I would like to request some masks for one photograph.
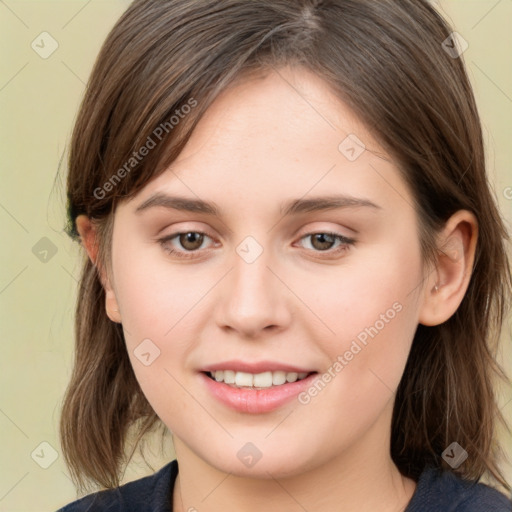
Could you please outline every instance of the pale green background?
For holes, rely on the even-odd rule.
[[[2,355],[0,362],[0,426],[2,434],[0,449],[0,511],[51,511],[77,498],[61,456],[57,430],[61,398],[70,375],[73,343],[73,312],[81,254],[64,233],[64,190],[65,164],[61,169],[61,178],[56,180],[59,161],[66,147],[79,102],[95,57],[106,34],[128,4],[127,0],[57,1],[0,0],[1,66],[0,70],[1,156],[0,222],[3,245],[1,253],[0,291]],[[512,62],[511,0],[445,0],[437,3],[456,29],[469,42],[469,49],[464,53],[482,117],[488,151],[489,172],[500,204],[510,226],[512,200],[506,198],[507,187],[512,187],[512,145],[510,124],[512,120]],[[45,61],[32,50],[31,43],[42,31],[48,31],[58,42],[59,48]],[[43,441],[49,443],[60,456],[44,470],[30,456]],[[57,247],[57,253],[45,263],[36,258],[31,249],[44,236]],[[138,457],[124,476],[126,482],[151,472]],[[158,468],[172,458],[171,448],[161,456],[156,445],[149,460]],[[512,421],[512,395],[509,389],[500,399],[504,414]],[[503,360],[507,361],[507,371],[512,374],[510,336],[507,332]],[[512,466],[506,465],[507,478],[512,482]],[[47,446],[39,460],[47,460],[50,450]],[[507,451],[512,456],[511,441],[506,439]]]

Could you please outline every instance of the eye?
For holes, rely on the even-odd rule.
[[[197,256],[193,253],[201,249],[206,238],[211,239],[206,233],[195,231],[189,231],[185,232],[178,232],[158,240],[162,247],[167,253],[180,258],[192,258]],[[176,244],[171,244],[174,240],[182,247],[176,247]]]
[[[207,239],[213,240],[206,233],[198,231],[187,231],[185,232],[179,232],[166,236],[158,241],[166,253],[179,258],[194,258],[199,257],[198,251],[205,248],[203,246]],[[349,246],[354,245],[355,241],[340,234],[329,232],[316,232],[304,235],[300,240],[305,240],[310,239],[309,247],[306,248],[315,252],[322,253],[326,253],[330,256],[336,255],[348,250]]]
[[[309,245],[308,249],[312,249],[316,252],[328,252],[330,256],[348,250],[349,247],[355,243],[355,239],[348,238],[338,233],[326,232],[317,232],[304,235],[300,240],[305,240],[310,239]],[[337,246],[334,245],[338,242]]]

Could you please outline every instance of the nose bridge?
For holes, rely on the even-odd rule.
[[[283,286],[270,269],[273,265],[271,251],[267,250],[252,237],[246,237],[237,247],[232,263],[233,269],[227,277],[227,283],[221,294],[218,321],[223,328],[228,326],[244,335],[254,335],[259,331],[272,326],[274,328],[283,327],[289,322],[290,316]]]
[[[232,290],[234,297],[236,297],[239,309],[251,309],[259,305],[259,309],[263,308],[271,302],[271,298],[274,286],[270,281],[273,276],[268,267],[271,266],[271,251],[258,242],[253,236],[247,236],[236,248],[236,256],[233,258],[235,267],[232,274],[233,286]]]

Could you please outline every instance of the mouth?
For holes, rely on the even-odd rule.
[[[233,388],[261,390],[263,389],[274,388],[293,383],[303,380],[316,373],[316,371],[308,372],[288,372],[283,370],[271,371],[266,371],[259,373],[253,373],[231,370],[218,370],[201,372],[214,381],[225,384]]]
[[[305,371],[301,368],[291,367],[285,368],[281,365],[245,365],[245,370],[252,369],[257,373],[238,370],[241,364],[228,364],[232,367],[228,369],[223,365],[209,368],[199,372],[202,381],[206,391],[214,400],[231,409],[241,413],[259,414],[270,413],[293,402],[299,394],[311,386],[318,377],[318,371]],[[268,370],[269,366],[275,367]]]

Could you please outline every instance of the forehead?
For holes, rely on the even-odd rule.
[[[316,152],[328,146],[337,150],[340,138],[355,133],[368,147],[383,153],[384,151],[353,112],[336,95],[329,84],[305,68],[299,67],[286,67],[269,71],[264,74],[241,76],[236,82],[219,94],[194,130],[193,138],[181,154],[179,160],[185,159],[197,150],[199,146],[208,145],[210,150],[214,147],[223,148],[227,150],[244,149],[247,154],[253,153],[257,150],[275,150],[278,145],[292,149],[298,156],[312,151]]]
[[[209,196],[222,202],[229,201],[242,204],[245,211],[251,203],[257,207],[261,201],[277,206],[283,197],[301,197],[311,192],[326,195],[335,192],[362,197],[383,192],[391,193],[394,186],[403,186],[393,163],[355,115],[333,92],[327,83],[302,68],[283,68],[263,75],[244,77],[220,94],[202,117],[182,152],[167,170],[149,183],[137,196],[134,208],[153,194],[165,191],[199,197]],[[382,173],[392,174],[383,180]],[[385,180],[398,181],[394,185]]]

